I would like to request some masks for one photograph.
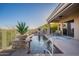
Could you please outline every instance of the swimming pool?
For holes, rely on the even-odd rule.
[[[31,47],[30,45],[31,49],[31,53],[34,54],[39,54],[37,53],[42,54],[44,53],[44,48],[45,50],[46,46],[44,42],[42,37],[39,38],[39,36],[33,36],[32,38]]]
[[[48,54],[48,56],[51,52],[52,56],[54,54],[62,53],[54,44],[53,47],[51,42],[52,41],[50,41],[42,36],[38,37],[40,36],[34,36],[31,38],[32,40],[30,44],[31,54]],[[53,48],[53,54],[52,51],[52,46]]]

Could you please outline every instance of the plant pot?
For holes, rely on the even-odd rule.
[[[12,46],[13,46],[14,49],[21,48],[26,48],[26,44],[25,40],[27,36],[25,35],[20,35],[16,37],[19,39],[14,41]]]
[[[20,40],[25,40],[27,37],[27,35],[19,35],[16,37]]]

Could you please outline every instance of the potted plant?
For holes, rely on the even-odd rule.
[[[27,27],[25,22],[18,22],[17,26],[16,24],[17,30],[18,31],[20,35],[18,37],[19,41],[18,45],[20,46],[18,47],[25,48],[26,44],[25,40],[27,36],[27,35],[24,34],[28,31],[28,25]]]

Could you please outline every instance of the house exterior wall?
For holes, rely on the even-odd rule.
[[[61,24],[60,27],[62,31],[62,24],[67,21],[74,20],[74,39],[75,39],[79,40],[79,12],[78,11],[74,13],[61,19],[60,18],[58,22]]]

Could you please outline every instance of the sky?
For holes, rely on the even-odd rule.
[[[19,3],[15,4],[11,3],[1,4],[0,2],[0,27],[15,27],[17,25],[17,21],[21,22],[25,22],[28,27],[29,25],[29,28],[36,28],[46,23],[47,21],[46,20],[47,18],[56,7],[58,4],[52,3],[42,3],[44,4],[40,3],[35,3],[37,4],[33,3],[21,3],[23,4]]]

